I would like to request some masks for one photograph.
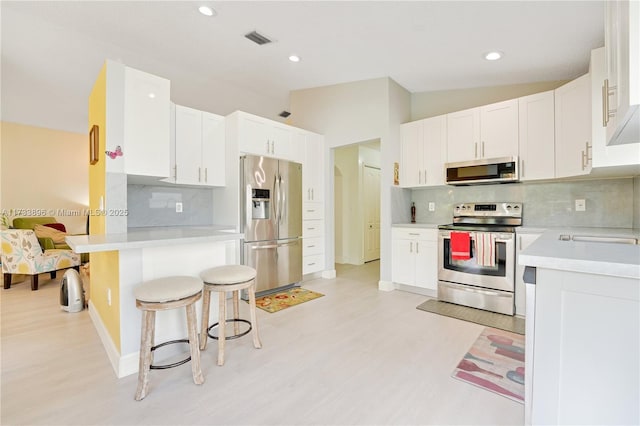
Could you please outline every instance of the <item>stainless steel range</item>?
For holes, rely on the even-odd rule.
[[[453,224],[440,226],[438,245],[439,255],[438,280],[438,300],[509,315],[514,315],[515,267],[515,227],[522,225],[522,203],[501,202],[499,203],[465,203],[454,206]]]

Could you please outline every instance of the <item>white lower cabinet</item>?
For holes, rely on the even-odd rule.
[[[324,203],[303,203],[303,275],[319,272],[324,270],[325,262],[325,238]]]
[[[438,263],[437,240],[438,234],[436,229],[414,228],[406,228],[394,227],[392,231],[392,281],[397,284],[409,285],[427,290],[435,295],[437,291],[437,270]]]
[[[536,240],[543,232],[517,233],[516,261],[515,282],[515,310],[517,315],[525,316],[527,303],[526,296],[526,288],[523,277],[525,267],[519,264],[520,253]]]

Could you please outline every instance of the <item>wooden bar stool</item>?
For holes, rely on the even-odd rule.
[[[148,394],[149,369],[164,369],[174,367],[185,363],[191,360],[192,373],[195,384],[202,384],[204,379],[201,369],[197,330],[197,322],[195,304],[202,296],[203,281],[197,278],[188,276],[172,276],[145,282],[133,290],[136,298],[136,307],[142,311],[142,324],[138,382],[135,400],[141,400]],[[157,311],[169,310],[186,307],[188,335],[188,340],[184,339],[167,342],[154,346],[155,319]],[[152,365],[152,352],[157,348],[169,344],[188,342],[190,349],[190,357],[172,364],[157,366]]]
[[[224,354],[225,340],[241,337],[252,331],[254,348],[262,348],[258,333],[258,326],[256,316],[255,284],[256,270],[248,266],[240,265],[225,265],[204,270],[200,275],[204,282],[203,293],[203,303],[200,342],[200,350],[206,349],[207,337],[217,338],[207,333],[214,327],[218,326],[218,365],[222,366],[224,362]],[[251,322],[239,318],[239,296],[242,289],[247,289],[249,297],[250,316]],[[211,292],[217,292],[219,299],[219,318],[217,323],[208,326]],[[234,315],[233,319],[227,319],[226,306],[226,292],[232,292],[233,296]],[[234,322],[234,335],[226,336],[225,326],[226,322]],[[249,329],[240,334],[238,325],[239,321],[249,324]]]

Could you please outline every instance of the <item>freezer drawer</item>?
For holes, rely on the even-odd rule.
[[[438,281],[438,300],[485,310],[510,315],[514,315],[514,293],[457,284],[443,281]]]
[[[257,272],[256,283],[256,292],[260,293],[267,292],[274,289],[302,281],[302,240],[298,239],[291,239],[289,240],[277,240],[258,242],[244,242],[244,264],[255,268]]]

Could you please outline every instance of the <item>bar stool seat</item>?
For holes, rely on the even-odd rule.
[[[256,313],[255,286],[256,269],[243,265],[225,265],[208,269],[202,272],[200,276],[204,282],[203,293],[203,303],[200,342],[200,350],[206,350],[208,331],[218,325],[218,365],[222,366],[224,362],[224,354],[225,340],[240,337],[252,331],[254,348],[261,348],[262,344],[259,338]],[[239,318],[239,299],[240,291],[246,289],[249,296],[250,322]],[[219,310],[218,323],[208,326],[211,292],[217,292],[219,299]],[[233,297],[234,315],[233,319],[227,319],[226,304],[226,292],[232,292]],[[234,335],[226,336],[225,326],[227,322],[234,322]],[[249,323],[249,330],[241,334],[239,333],[238,322]]]
[[[136,307],[142,311],[142,324],[138,382],[135,399],[140,401],[148,394],[149,370],[169,368],[183,364],[191,359],[194,384],[202,384],[204,379],[201,369],[197,330],[197,321],[195,307],[195,302],[202,297],[203,281],[198,278],[187,276],[171,276],[148,281],[134,289],[134,295],[136,299]],[[188,335],[188,340],[178,340],[167,342],[154,346],[155,322],[155,315],[157,311],[181,308],[186,308]],[[168,344],[182,342],[188,342],[190,349],[190,358],[166,366],[152,366],[152,352],[157,348]]]

